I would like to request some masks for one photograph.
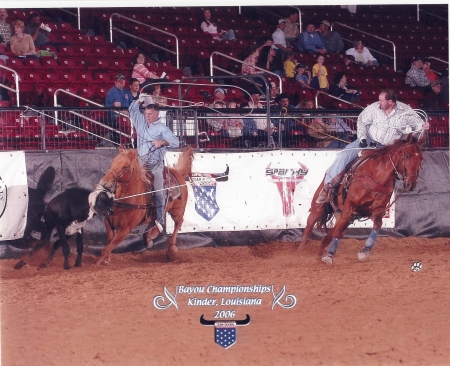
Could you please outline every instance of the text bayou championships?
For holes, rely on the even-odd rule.
[[[272,294],[271,305],[272,311],[277,305],[284,309],[291,309],[296,305],[297,301],[296,296],[291,294],[286,294],[286,286],[284,285],[278,293],[273,285],[264,285],[260,284],[248,285],[240,285],[224,286],[211,284],[206,286],[192,286],[180,285],[176,286],[175,292],[171,293],[164,285],[164,295],[158,295],[154,297],[153,304],[158,310],[165,310],[173,306],[177,311],[179,307],[179,303],[183,303],[188,306],[200,306],[225,307],[220,309],[214,309],[213,321],[205,319],[203,313],[200,317],[200,324],[207,326],[214,326],[214,333],[215,343],[226,349],[236,343],[236,331],[238,326],[244,326],[250,324],[250,314],[246,315],[245,319],[235,319],[236,311],[236,307],[264,306],[263,294]]]

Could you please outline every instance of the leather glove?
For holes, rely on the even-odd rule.
[[[142,101],[143,103],[145,99],[148,95],[149,94],[142,93],[139,95],[138,102],[142,103]]]
[[[359,144],[360,149],[361,148],[364,148],[368,146],[367,143],[366,139],[362,139]]]

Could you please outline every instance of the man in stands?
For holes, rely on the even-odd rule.
[[[439,79],[432,82],[431,83],[431,90],[430,90],[426,93],[424,98],[420,101],[420,106],[421,108],[438,109],[442,109],[444,108],[444,104],[442,102],[441,97],[442,83]]]
[[[294,9],[292,9],[289,13],[287,18],[285,18],[285,28],[284,33],[286,41],[290,43],[289,44],[293,46],[297,44],[298,37],[300,33],[299,28],[298,20],[299,20],[298,10]]]
[[[1,10],[0,8],[0,43],[4,44],[5,45],[9,44],[10,38],[12,34],[12,29],[11,27],[6,21],[8,14],[7,10],[2,8]]]
[[[286,26],[286,21],[283,19],[279,19],[277,28],[273,34],[272,33],[273,44],[272,49],[274,49],[277,57],[281,58],[283,53],[288,51],[292,51],[292,46],[291,48],[289,44],[287,44],[284,31]]]
[[[323,20],[320,25],[318,31],[320,35],[322,42],[326,49],[328,53],[344,53],[344,43],[339,33],[335,31],[330,31],[331,24],[327,20]]]
[[[49,44],[50,41],[48,37],[48,32],[45,30],[41,28],[41,24],[40,17],[38,14],[31,14],[29,19],[29,23],[25,28],[25,33],[31,35],[33,39],[35,46],[40,47],[44,45]]]
[[[223,107],[221,108],[226,108],[227,106],[225,101],[226,95],[225,97],[225,92],[223,88],[216,88],[214,92],[214,101],[208,106],[214,108],[216,104],[219,104]]]
[[[105,102],[105,106],[111,108],[121,108],[126,110],[120,113],[128,114],[127,110],[130,105],[133,101],[133,97],[129,89],[125,89],[125,83],[126,77],[122,74],[117,74],[115,78],[115,85],[107,92]],[[118,129],[118,120],[119,114],[114,111],[110,111],[108,117],[107,125],[115,129]],[[111,138],[115,143],[120,143],[120,135],[114,131]]]
[[[301,33],[298,39],[297,46],[300,52],[305,52],[309,54],[314,53],[326,54],[327,50],[323,44],[320,36],[315,30],[315,25],[311,22],[306,25],[306,30]]]
[[[423,66],[423,57],[414,57],[411,66],[410,70],[406,73],[405,83],[413,88],[421,90],[423,92],[430,88],[430,82],[426,75],[426,73],[422,70]]]

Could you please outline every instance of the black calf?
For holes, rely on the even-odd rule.
[[[100,192],[93,197],[94,202],[90,206],[89,198],[91,191],[81,188],[70,188],[53,198],[48,204],[42,217],[42,221],[45,225],[45,234],[41,239],[35,251],[42,247],[46,240],[50,239],[53,229],[56,229],[59,239],[53,244],[51,252],[47,259],[38,268],[46,268],[52,260],[55,253],[61,245],[64,257],[64,263],[63,268],[67,270],[70,269],[68,259],[70,252],[70,248],[67,242],[68,238],[74,235],[76,236],[77,250],[77,257],[75,263],[75,267],[81,267],[83,248],[83,228],[88,220],[92,218],[97,213],[104,214],[108,214],[108,208],[112,206],[112,198],[105,192]],[[21,261],[14,266],[17,270],[27,263]]]

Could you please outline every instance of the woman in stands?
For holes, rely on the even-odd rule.
[[[374,58],[368,49],[364,45],[361,39],[356,39],[354,42],[354,47],[349,49],[345,52],[347,54],[345,55],[353,56],[356,63],[362,64],[365,66],[379,66],[379,65],[378,61]]]
[[[20,57],[37,58],[36,53],[36,49],[32,38],[29,34],[25,34],[24,31],[25,26],[23,21],[17,20],[13,23],[14,31],[14,35],[10,39],[10,46],[11,52]]]
[[[255,65],[266,70],[270,71],[275,72],[276,65],[274,65],[274,61],[275,53],[271,46],[264,46],[261,50],[259,54],[258,58]]]
[[[235,35],[234,30],[230,29],[231,30],[225,31],[223,30],[219,31],[216,25],[212,22],[211,21],[211,14],[210,10],[205,10],[204,13],[204,20],[201,24],[201,28],[204,33],[206,33],[210,34],[213,38],[213,39],[222,40],[224,39],[235,40]]]
[[[334,78],[334,84],[330,88],[330,94],[350,102],[360,102],[360,96],[359,98],[360,92],[356,89],[348,85],[346,75],[342,72],[337,72]]]
[[[132,62],[133,66],[131,78],[134,78],[138,80],[141,88],[142,88],[151,83],[162,81],[166,81],[165,79],[159,78],[155,72],[148,70],[144,64],[145,62],[145,57],[143,53],[137,53],[133,58]]]

